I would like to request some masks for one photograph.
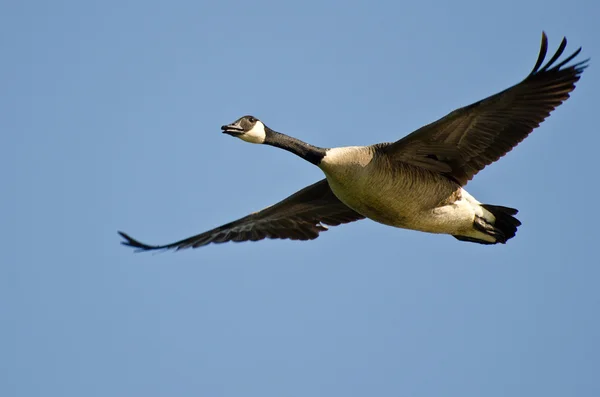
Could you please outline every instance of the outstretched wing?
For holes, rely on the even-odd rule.
[[[174,249],[197,248],[212,243],[255,241],[267,238],[274,239],[309,240],[317,238],[320,232],[328,230],[324,225],[336,226],[365,218],[341,202],[332,192],[326,179],[324,179],[299,191],[280,202],[257,212],[227,224],[183,240],[169,244],[154,246],[141,243],[122,232],[118,232],[125,240],[121,244],[136,248],[140,251],[167,249]]]
[[[444,174],[463,185],[467,183],[478,172],[507,153],[525,138],[549,116],[552,111],[566,100],[586,67],[589,59],[567,66],[580,52],[581,48],[559,63],[555,64],[565,49],[567,42],[565,37],[553,57],[542,67],[547,51],[547,36],[542,32],[541,48],[538,59],[532,71],[523,81],[512,87],[488,98],[452,112],[443,118],[419,129],[400,140],[382,148],[391,158]]]

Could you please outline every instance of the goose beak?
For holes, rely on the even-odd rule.
[[[234,136],[238,135],[242,135],[244,132],[243,128],[238,124],[237,123],[233,123],[228,125],[224,125],[221,127],[222,133],[225,133]]]

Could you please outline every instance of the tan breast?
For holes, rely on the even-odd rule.
[[[401,227],[412,223],[417,219],[443,203],[447,204],[460,187],[441,175],[402,163],[391,164],[389,158],[376,155],[371,147],[348,147],[331,149],[324,158],[320,166],[326,175],[331,188],[335,195],[348,206],[361,214],[381,223]]]

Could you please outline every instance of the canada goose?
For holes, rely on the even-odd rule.
[[[459,240],[484,244],[504,243],[514,236],[521,222],[514,217],[518,211],[512,208],[480,203],[463,188],[480,170],[502,157],[526,137],[558,106],[569,97],[589,59],[567,66],[580,52],[581,48],[556,65],[568,42],[564,37],[554,56],[542,67],[547,51],[547,36],[542,32],[541,50],[533,70],[523,81],[495,95],[457,110],[393,143],[324,149],[272,130],[254,116],[245,116],[222,128],[222,132],[250,143],[271,145],[291,152],[319,167],[324,173],[326,178],[297,192],[279,203],[222,226],[174,243],[156,246],[146,245],[121,232],[122,244],[142,250],[197,248],[212,243],[255,241],[266,238],[277,239],[308,240],[317,238],[328,227],[368,218],[386,225],[432,233],[449,234]]]

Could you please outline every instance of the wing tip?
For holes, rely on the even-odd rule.
[[[166,249],[169,247],[163,246],[153,246],[142,243],[125,233],[121,231],[117,231],[120,236],[125,240],[120,242],[121,244],[128,247],[134,248],[136,250],[133,252],[139,252],[152,251]]]
[[[534,67],[529,76],[532,76],[542,72],[554,71],[558,71],[569,62],[575,58],[582,51],[582,47],[580,47],[558,64],[555,63],[563,53],[567,45],[567,39],[564,35],[556,51],[547,63],[543,67],[542,65],[546,57],[548,48],[548,38],[544,30],[542,32],[542,36],[539,55]],[[591,59],[588,58],[575,64],[570,65],[565,69],[572,69],[576,74],[580,74],[588,65],[587,62]]]

